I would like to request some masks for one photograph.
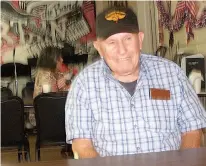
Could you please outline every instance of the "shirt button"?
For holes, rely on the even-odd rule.
[[[140,150],[140,147],[136,147],[136,150]]]

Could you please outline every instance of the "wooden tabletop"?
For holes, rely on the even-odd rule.
[[[206,147],[202,148],[192,149],[177,151],[171,151],[155,153],[140,154],[134,155],[121,156],[107,157],[100,157],[92,159],[84,159],[76,160],[72,159],[66,160],[46,161],[34,162],[27,163],[7,164],[2,164],[2,166],[206,166]]]

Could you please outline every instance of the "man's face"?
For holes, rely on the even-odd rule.
[[[94,46],[97,50],[99,53],[101,57],[103,57],[106,62],[114,74],[118,75],[119,76],[125,76],[130,75],[134,73],[139,70],[139,61],[140,51],[142,47],[142,43],[144,35],[141,31],[137,34],[131,33],[118,33],[111,36],[104,40],[102,39],[98,39],[94,42]]]

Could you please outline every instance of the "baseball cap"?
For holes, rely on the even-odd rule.
[[[118,7],[114,6],[116,7],[112,7],[105,10],[97,16],[96,21],[96,37],[105,39],[114,34],[124,32],[133,33],[137,33],[139,32],[139,28],[138,24],[137,17],[133,10],[127,7]]]

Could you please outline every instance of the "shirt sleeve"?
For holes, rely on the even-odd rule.
[[[181,101],[179,109],[178,118],[178,123],[180,130],[182,133],[187,132],[193,130],[201,129],[206,127],[206,113],[205,109],[199,99],[197,95],[184,72],[181,70],[180,69],[178,76],[179,76],[181,91]]]
[[[89,103],[87,95],[87,91],[86,89],[83,81],[81,81],[79,77],[77,77],[72,84],[68,94],[66,103],[65,108],[65,119],[66,137],[67,143],[71,143],[72,139],[79,138],[91,138],[92,132],[92,112],[89,107]]]

